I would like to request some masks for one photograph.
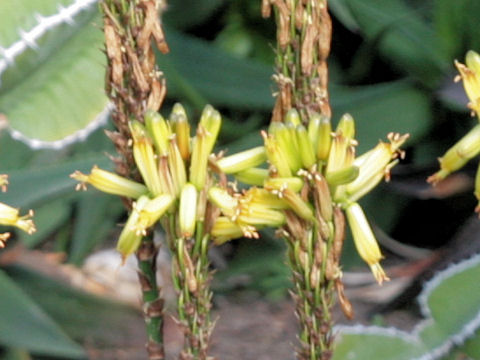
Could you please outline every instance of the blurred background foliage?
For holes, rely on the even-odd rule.
[[[9,192],[0,195],[0,201],[25,209],[34,208],[38,232],[31,237],[19,233],[0,254],[0,290],[4,295],[0,296],[0,343],[5,346],[4,359],[25,359],[28,353],[65,358],[82,358],[86,354],[72,339],[85,344],[85,332],[99,319],[112,330],[131,314],[121,305],[115,305],[66,287],[59,282],[39,275],[24,265],[17,265],[10,255],[20,247],[64,254],[65,263],[81,266],[90,252],[110,246],[125,215],[121,200],[92,190],[86,193],[75,193],[74,182],[67,176],[75,170],[88,171],[94,163],[106,169],[113,167],[105,153],[114,154],[114,149],[104,133],[107,101],[103,94],[103,60],[101,22],[95,1],[51,0],[0,1],[0,50],[8,49],[17,42],[29,45],[12,59],[0,51],[0,113],[3,129],[0,135],[0,173],[10,174]],[[405,252],[394,255],[404,245],[417,254],[422,249],[438,250],[448,246],[454,234],[459,232],[475,206],[472,188],[474,169],[468,168],[434,191],[424,181],[437,167],[436,159],[475,123],[466,108],[467,99],[460,83],[452,82],[455,76],[454,59],[462,61],[467,49],[480,50],[480,2],[476,0],[329,0],[333,21],[333,40],[330,61],[330,94],[335,123],[345,111],[356,118],[360,154],[392,131],[411,134],[404,161],[393,171],[393,179],[365,199],[363,204],[389,257],[409,259]],[[181,101],[194,119],[207,102],[218,108],[224,116],[220,146],[231,153],[262,143],[258,131],[268,125],[275,89],[271,78],[274,68],[275,27],[272,19],[261,19],[260,0],[170,0],[163,18],[170,54],[158,57],[159,66],[167,78],[168,95],[163,110],[166,115],[174,102]],[[225,293],[245,289],[276,299],[285,297],[289,283],[282,244],[269,232],[259,241],[235,241],[220,252],[229,265],[215,275],[216,290]],[[346,271],[364,267],[347,239],[343,265]],[[50,16],[52,21],[33,45],[24,34]],[[86,5],[69,20],[60,16],[60,5],[69,9],[75,2]],[[72,312],[83,312],[74,323],[64,306],[66,297]],[[24,327],[19,319],[36,325]],[[241,274],[243,281],[235,281]]]

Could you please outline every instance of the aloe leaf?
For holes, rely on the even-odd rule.
[[[273,98],[271,94],[271,76],[274,70],[267,65],[255,61],[237,58],[200,39],[182,34],[167,26],[166,34],[171,51],[168,55],[158,57],[159,67],[165,71],[170,96],[186,97],[193,101],[196,107],[201,107],[206,101],[216,106],[228,106],[234,108],[245,108],[265,110],[270,109],[273,105]]]
[[[0,113],[5,113],[12,135],[25,141],[34,148],[46,147],[59,148],[78,139],[82,139],[102,121],[106,119],[107,109],[107,99],[104,94],[103,83],[105,58],[100,50],[103,36],[99,28],[100,21],[95,0],[45,1],[20,0],[13,2],[5,1],[0,4],[0,41]]]
[[[36,300],[39,306],[64,329],[69,336],[78,341],[93,346],[98,346],[104,349],[117,349],[134,344],[136,327],[124,325],[128,324],[133,325],[135,321],[142,322],[140,313],[132,307],[86,293],[71,287],[65,284],[22,266],[7,266],[8,274],[23,291]]]
[[[34,353],[44,355],[52,355],[68,359],[72,358],[76,359],[81,358],[85,358],[85,354],[82,348],[71,340],[45,312],[41,309],[2,271],[0,271],[0,287],[2,295],[0,298],[0,317],[2,320],[0,323],[0,343],[5,346],[26,349]]]
[[[77,205],[74,229],[72,235],[68,261],[76,265],[81,265],[86,257],[114,228],[117,219],[125,210],[119,198],[102,194],[95,191],[83,195],[78,202]]]
[[[9,179],[10,183],[8,191],[0,195],[0,201],[7,203],[12,206],[25,208],[39,205],[60,196],[73,193],[75,189],[76,182],[68,176],[76,170],[84,172],[89,172],[94,163],[105,169],[109,169],[113,166],[111,162],[104,154],[85,154],[82,158],[73,159],[52,165],[32,168],[9,171]]]
[[[417,89],[407,81],[397,81],[393,82],[355,87],[337,86],[331,86],[331,101],[335,119],[348,112],[355,118],[359,143],[359,154],[369,149],[380,139],[384,139],[388,132],[411,133],[409,143],[413,143],[424,135],[430,126],[432,118],[429,97],[423,92]]]
[[[427,284],[419,297],[419,301],[422,314],[425,317],[410,334],[399,330],[365,326],[341,327],[334,359],[363,359],[378,360],[382,359],[401,360],[435,360],[447,355],[456,345],[460,345],[473,336],[480,325],[480,285],[478,281],[480,274],[480,254],[440,272]],[[472,346],[472,353],[477,350]]]
[[[431,86],[441,79],[442,74],[450,64],[442,49],[441,45],[432,28],[420,15],[418,9],[410,8],[404,1],[396,0],[346,0],[352,15],[370,41],[377,42],[382,55],[387,58],[390,63],[399,70],[409,73],[424,82],[427,86]]]

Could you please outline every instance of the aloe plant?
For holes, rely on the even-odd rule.
[[[476,331],[480,326],[480,301],[478,287],[478,278],[480,274],[480,255],[467,259],[440,272],[426,284],[418,299],[423,319],[412,332],[401,331],[393,328],[387,328],[367,326],[343,326],[337,328],[339,333],[334,359],[364,359],[419,360],[431,360],[440,359],[445,356],[456,346],[461,345],[470,338],[474,336]]]

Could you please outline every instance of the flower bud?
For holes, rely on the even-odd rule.
[[[297,110],[293,108],[289,110],[285,116],[285,124],[292,124],[294,128],[302,124],[300,116]]]
[[[133,139],[133,153],[136,165],[147,187],[153,195],[159,195],[168,191],[168,189],[162,189],[160,182],[156,156],[150,138],[149,138],[143,125],[137,121],[131,121],[129,125]]]
[[[236,173],[252,168],[261,164],[265,162],[267,158],[265,148],[264,146],[260,146],[254,148],[231,155],[223,158],[217,161],[217,165],[223,173],[228,174]]]
[[[76,170],[70,177],[80,182],[76,187],[77,190],[83,189],[86,190],[86,183],[90,184],[99,190],[106,193],[122,196],[136,199],[142,195],[146,194],[148,190],[144,185],[128,179],[111,172],[100,169],[95,165],[88,176]]]
[[[282,191],[282,190],[287,188],[295,192],[299,192],[302,188],[304,184],[303,179],[296,177],[289,177],[285,178],[279,177],[274,178],[269,178],[265,181],[264,186],[265,189],[270,191],[273,190],[278,190]]]
[[[208,195],[208,199],[215,205],[226,215],[235,220],[238,215],[239,210],[238,207],[238,200],[230,195],[225,189],[218,187],[214,187],[209,188]]]
[[[316,153],[316,151],[318,143],[319,134],[321,121],[321,117],[319,114],[315,113],[310,117],[308,124],[308,136],[313,147]]]
[[[172,114],[172,124],[173,130],[176,135],[177,141],[177,145],[183,160],[185,161],[189,160],[190,156],[190,125],[185,115],[179,114]]]
[[[389,280],[379,263],[382,257],[378,244],[362,209],[358,203],[351,203],[345,210],[356,248],[360,256],[370,267],[374,276],[380,285],[384,281]]]
[[[176,135],[173,135],[169,141],[168,150],[168,164],[170,171],[172,179],[173,184],[173,188],[175,191],[175,195],[178,195],[186,182],[187,181],[186,168],[176,141]]]
[[[326,161],[328,159],[330,151],[332,140],[332,131],[331,126],[330,119],[326,117],[322,117],[321,119],[317,144],[316,153],[318,160],[322,161]]]
[[[272,136],[283,154],[286,161],[290,170],[295,174],[302,166],[302,164],[297,144],[296,133],[291,131],[282,123],[276,122],[272,122],[269,128],[269,136]]]
[[[302,164],[305,169],[309,169],[316,163],[316,159],[314,151],[313,146],[308,135],[307,131],[303,125],[299,125],[296,130],[298,146]]]
[[[209,105],[207,105],[202,114],[201,118],[193,144],[189,174],[189,178],[192,184],[196,186],[197,190],[201,190],[205,185],[207,174],[208,160],[219,132],[221,124],[221,119],[220,114]]]
[[[188,183],[183,186],[180,197],[179,214],[179,224],[181,235],[184,237],[192,237],[195,231],[196,221],[197,199],[197,191],[194,185]]]
[[[249,168],[251,169],[244,170],[235,174],[235,179],[245,184],[249,185],[258,186],[262,186],[264,182],[268,177],[268,170],[261,168]]]
[[[359,173],[359,168],[353,165],[348,167],[333,171],[326,174],[326,178],[327,182],[331,185],[336,186],[347,184],[353,181],[358,177]]]
[[[292,173],[287,161],[287,157],[285,154],[284,149],[281,148],[276,138],[262,131],[262,136],[264,139],[265,147],[267,155],[268,160],[280,177],[291,177]]]
[[[335,132],[342,135],[343,137],[349,141],[353,139],[354,139],[355,133],[355,125],[353,117],[349,114],[347,113],[342,116],[338,124]]]
[[[157,112],[149,110],[145,113],[145,122],[146,128],[148,132],[152,138],[156,149],[159,155],[166,155],[168,151],[168,141],[172,133],[169,123]]]

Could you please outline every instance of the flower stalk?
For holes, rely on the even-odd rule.
[[[115,145],[118,155],[114,160],[117,174],[123,178],[122,184],[118,183],[109,192],[124,196],[126,206],[131,212],[131,217],[141,218],[139,210],[132,209],[132,198],[137,199],[141,193],[146,196],[143,185],[139,184],[143,179],[148,188],[155,185],[154,189],[149,188],[149,192],[160,196],[158,176],[153,175],[154,164],[150,162],[150,140],[137,133],[136,129],[142,126],[147,111],[156,111],[160,108],[166,93],[165,81],[155,64],[155,58],[152,42],[163,53],[168,52],[158,14],[161,4],[160,0],[103,0],[100,5],[103,15],[103,26],[107,64],[105,89],[114,107],[112,117],[116,130],[107,134]],[[139,278],[143,294],[144,314],[148,337],[148,341],[146,346],[150,360],[164,359],[163,331],[163,302],[156,280],[156,255],[158,251],[152,240],[153,235],[150,229],[141,232],[125,227],[120,244],[123,256],[136,251],[139,265]],[[96,185],[90,177],[88,182],[105,192],[105,183]],[[118,189],[120,185],[131,190],[128,194]],[[130,146],[133,137],[135,146]]]

